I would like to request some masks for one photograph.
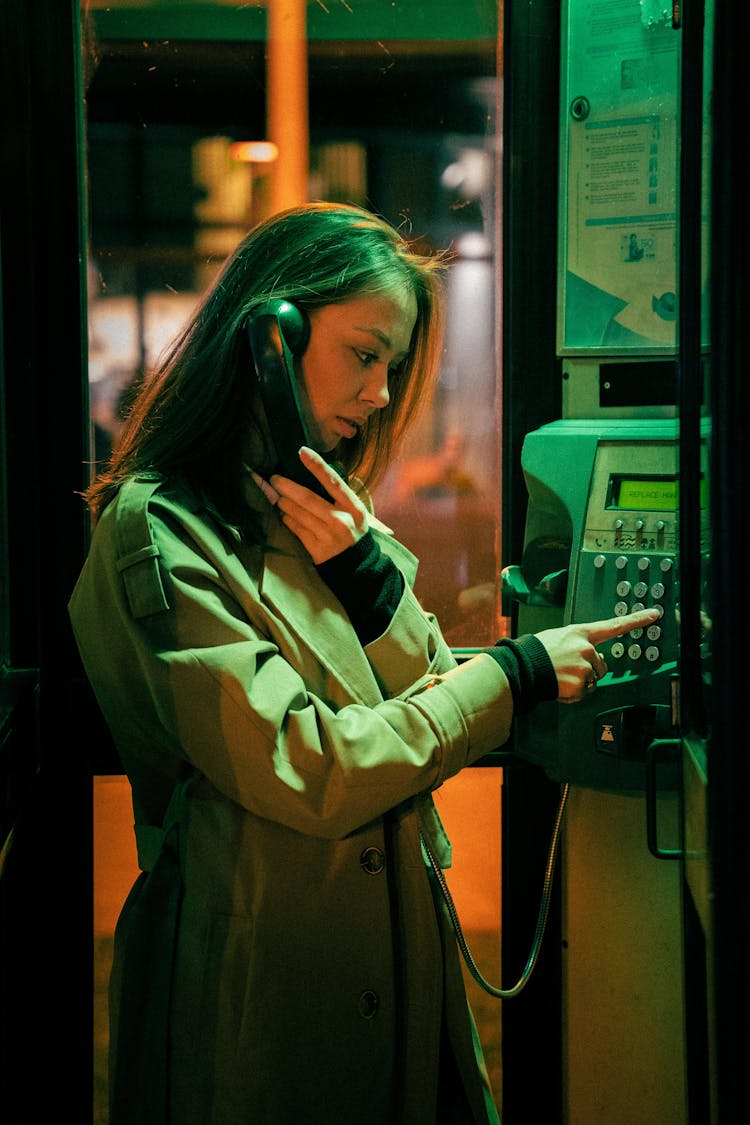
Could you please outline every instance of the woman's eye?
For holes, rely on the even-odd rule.
[[[362,366],[366,368],[370,366],[377,361],[377,354],[373,353],[357,350],[356,351],[357,356]]]

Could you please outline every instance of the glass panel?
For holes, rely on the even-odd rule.
[[[397,43],[385,39],[383,5],[361,4],[344,23],[308,6],[309,168],[306,196],[365,204],[403,228],[428,250],[451,246],[457,257],[448,277],[449,313],[443,368],[434,404],[374,498],[379,514],[422,560],[416,586],[423,603],[438,614],[450,643],[460,647],[490,644],[503,630],[495,579],[499,571],[499,477],[498,362],[495,343],[497,281],[495,203],[497,105],[496,52],[498,17],[494,2],[469,5],[458,26],[453,4],[433,5],[425,22],[423,3],[401,4]],[[208,25],[204,5],[95,3],[90,4],[92,68],[88,94],[88,153],[91,227],[90,366],[94,463],[106,459],[130,390],[170,340],[225,257],[249,227],[268,213],[273,201],[272,168],[246,142],[266,140],[265,84],[268,67],[261,40],[240,35],[263,36],[265,24],[254,9],[217,4]],[[347,39],[326,38],[333,30]]]
[[[703,404],[711,403],[710,324],[710,310],[711,294],[709,264],[711,257],[711,222],[712,206],[711,193],[712,139],[711,122],[713,91],[713,58],[714,0],[706,0],[704,26],[704,57],[702,135],[703,139],[701,252],[702,275],[701,304],[701,341],[704,358],[705,384],[703,390]],[[712,489],[710,469],[713,459],[711,450],[712,432],[712,420],[708,411],[701,428],[705,446],[702,465],[704,491],[701,496],[709,510],[705,522],[706,536],[701,543],[700,557],[701,579],[700,611],[701,621],[701,644],[702,696],[700,710],[703,718],[702,737],[708,740],[711,718],[712,650],[711,643],[711,622],[713,617],[710,550],[707,538],[711,523],[710,500]]]
[[[703,945],[704,965],[695,957],[693,989],[706,1007],[708,1021],[704,1032],[708,1045],[706,1067],[710,1101],[716,1096],[714,975],[711,960],[715,946],[713,864],[708,798],[712,764],[709,750],[713,733],[712,695],[714,598],[716,594],[711,552],[715,536],[711,501],[714,491],[710,469],[716,464],[716,453],[712,449],[713,419],[710,412],[716,399],[711,387],[711,287],[708,265],[711,259],[711,174],[712,164],[713,46],[715,7],[712,0],[706,0],[702,25],[702,110],[699,129],[696,119],[693,144],[702,147],[700,198],[696,202],[693,229],[700,221],[700,323],[701,367],[695,360],[686,370],[701,376],[703,385],[694,387],[695,399],[700,399],[700,459],[688,467],[700,472],[700,491],[695,486],[688,492],[699,511],[687,511],[683,553],[694,577],[684,602],[684,666],[681,687],[681,715],[683,739],[683,833],[685,864],[686,901],[700,923],[692,936],[698,950],[697,933]]]
[[[561,230],[561,295],[558,332],[561,355],[597,349],[618,353],[671,350],[676,344],[676,244],[677,92],[678,38],[673,32],[671,7],[655,0],[623,0],[617,4],[569,4],[563,56],[567,63],[561,103],[561,137],[564,148]]]
[[[502,6],[495,0],[475,0],[458,6],[451,0],[362,0],[355,6],[306,4],[307,131],[307,169],[301,197],[361,203],[401,227],[427,251],[452,246],[456,260],[448,275],[448,325],[436,400],[374,497],[378,514],[421,559],[416,592],[440,620],[450,643],[460,648],[487,645],[504,631],[495,589],[500,559],[498,365],[495,347],[498,256],[496,218],[498,91],[497,40]],[[130,394],[189,316],[200,294],[248,228],[277,209],[278,175],[257,142],[273,141],[274,106],[266,104],[273,44],[265,40],[272,4],[88,0],[87,125],[90,232],[90,382],[93,469],[108,456]],[[458,853],[451,886],[475,954],[493,980],[499,971],[500,769],[468,770],[441,790],[441,814]],[[95,1121],[106,1121],[106,989],[114,919],[135,875],[126,779],[99,777],[94,787],[97,927]],[[496,1092],[500,1096],[500,1008],[466,978]]]

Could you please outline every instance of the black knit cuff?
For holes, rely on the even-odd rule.
[[[506,673],[510,684],[516,714],[527,714],[538,702],[556,700],[559,692],[556,674],[546,649],[535,635],[529,634],[516,639],[502,638],[497,641],[495,646],[487,651],[500,665]]]
[[[385,632],[399,604],[404,588],[404,579],[394,562],[382,552],[370,530],[362,538],[344,551],[316,567],[319,574],[342,604],[363,646]]]

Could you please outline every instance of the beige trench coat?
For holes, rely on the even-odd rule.
[[[267,550],[247,546],[187,490],[169,492],[152,479],[128,482],[101,516],[69,607],[80,654],[132,786],[140,875],[118,921],[111,983],[113,1125],[435,1125],[441,1026],[446,1025],[473,1111],[467,1122],[488,1122],[455,940],[429,885],[420,832],[445,867],[451,852],[430,795],[443,781],[507,740],[513,710],[509,686],[497,662],[482,653],[457,667],[433,619],[422,611],[411,591],[416,560],[375,522],[375,535],[408,578],[402,601],[386,633],[362,649],[343,609],[271,509]]]

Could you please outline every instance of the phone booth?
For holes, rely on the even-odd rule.
[[[579,706],[542,705],[491,763],[502,778],[500,936],[502,985],[516,982],[543,924],[527,988],[501,1003],[502,1115],[506,1125],[729,1125],[748,1116],[750,1076],[742,1034],[749,1004],[748,757],[745,746],[744,541],[748,495],[747,231],[750,190],[743,152],[749,6],[714,0],[667,4],[653,0],[481,0],[465,5],[368,1],[357,5],[306,5],[319,42],[309,74],[311,104],[321,106],[314,175],[352,199],[392,201],[400,219],[418,231],[442,207],[464,249],[446,353],[444,465],[454,492],[422,481],[448,538],[461,543],[454,575],[436,550],[430,554],[451,644],[491,644],[496,632],[473,638],[473,601],[451,620],[457,583],[483,598],[497,595],[495,516],[502,510],[503,616],[517,633],[619,612],[639,601],[665,610],[654,628],[607,647],[608,674]],[[264,27],[269,3],[8,0],[0,7],[5,173],[0,184],[0,725],[2,808],[0,823],[0,1087],[30,1120],[89,1119],[103,1085],[92,1071],[94,823],[91,778],[118,774],[113,751],[80,680],[65,606],[85,553],[90,528],[79,496],[94,458],[106,380],[91,382],[91,351],[109,314],[87,289],[86,262],[98,244],[141,343],[152,312],[169,319],[246,216],[236,184],[250,182],[250,219],[264,206],[264,171],[228,164],[231,138],[215,136],[217,123],[248,113],[247,129],[264,134],[263,98],[248,96],[267,58],[282,85],[273,127],[294,134],[297,94],[281,35],[270,51]],[[469,412],[483,430],[464,450],[474,477],[495,491],[466,499],[467,522],[459,522],[453,438]],[[501,251],[502,467],[488,453],[496,424],[494,256]],[[207,92],[219,53],[238,61],[219,114]],[[96,32],[107,41],[118,80],[91,95],[99,56]],[[136,368],[148,355],[115,320],[109,322]],[[170,285],[152,252],[167,237]],[[446,103],[451,76],[472,81]],[[363,169],[374,151],[378,174],[366,184]],[[502,109],[502,145],[495,146],[494,113]],[[56,1081],[28,1081],[33,1064]],[[324,117],[344,107],[347,127]],[[119,351],[110,390],[120,390]]]

